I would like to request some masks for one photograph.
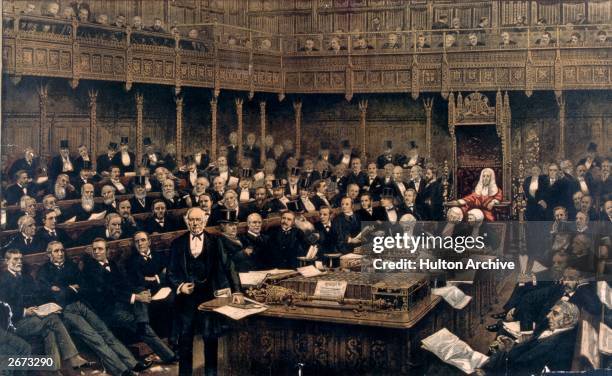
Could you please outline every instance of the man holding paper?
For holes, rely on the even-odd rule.
[[[13,313],[13,321],[16,329],[15,334],[21,337],[41,336],[44,340],[45,348],[45,355],[52,357],[54,369],[60,370],[62,361],[68,361],[71,367],[78,368],[92,365],[79,355],[78,351],[61,319],[58,314],[52,313],[45,315],[37,311],[40,305],[49,302],[43,292],[38,289],[35,282],[31,276],[23,273],[23,256],[21,252],[11,248],[5,254],[6,272],[0,274],[0,301],[6,302],[10,306]]]
[[[66,258],[63,243],[56,241],[52,241],[48,245],[46,250],[49,261],[41,266],[38,272],[38,280],[43,291],[51,297],[53,301],[63,308],[63,315],[64,321],[70,333],[84,342],[98,356],[107,372],[113,375],[131,376],[135,372],[143,370],[149,365],[137,361],[130,352],[113,334],[102,320],[85,304],[81,300],[81,288],[82,282],[79,268],[74,262]]]
[[[193,371],[193,339],[196,328],[201,320],[201,328],[204,341],[205,375],[216,375],[217,360],[218,338],[221,328],[215,317],[207,315],[198,316],[198,305],[215,297],[215,292],[221,289],[231,289],[234,300],[239,303],[243,303],[239,279],[232,262],[228,255],[220,251],[215,240],[211,235],[204,232],[204,211],[197,206],[188,210],[186,215],[189,232],[182,235],[174,240],[171,245],[171,258],[168,273],[168,278],[173,289],[176,293],[175,306],[181,325],[181,332],[179,336],[179,375],[191,375]]]

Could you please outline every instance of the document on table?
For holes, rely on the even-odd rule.
[[[314,295],[314,297],[322,299],[337,300],[343,299],[347,286],[347,281],[329,281],[319,280],[316,285]]]
[[[245,273],[239,273],[240,283],[244,286],[254,286],[258,285],[264,281],[269,274],[267,271],[250,271]]]
[[[489,358],[483,354],[473,350],[468,344],[461,340],[447,329],[443,328],[432,335],[422,340],[422,346],[425,350],[430,351],[446,363],[455,366],[467,374],[471,374],[477,369],[481,367]]]
[[[435,288],[431,290],[432,294],[440,296],[449,304],[456,309],[462,309],[470,302],[472,298],[461,291],[458,287],[454,286],[445,286],[447,287]]]
[[[308,265],[310,266],[301,267],[296,270],[304,277],[311,277],[318,276],[324,273],[319,270],[314,266],[312,265]]]
[[[599,348],[600,352],[606,355],[612,355],[612,331],[605,323],[601,322],[599,330]]]
[[[260,313],[266,310],[267,308],[263,306],[260,306],[256,308],[238,308],[234,306],[226,305],[213,310],[234,320],[240,320],[246,317],[256,314]],[[251,303],[249,306],[253,306]]]
[[[35,314],[40,317],[44,317],[49,315],[53,313],[60,312],[62,309],[62,307],[56,304],[51,302],[52,303],[48,303],[38,306],[35,310]]]

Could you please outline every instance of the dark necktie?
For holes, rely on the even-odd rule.
[[[191,238],[193,240],[197,239],[202,240],[203,235],[201,232],[200,234],[194,235],[192,233]]]

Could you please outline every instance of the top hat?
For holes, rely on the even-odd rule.
[[[321,172],[321,179],[326,179],[330,177],[331,175],[331,171],[326,169]]]
[[[300,168],[298,167],[292,167],[291,170],[291,176],[299,176],[300,174]]]
[[[222,209],[221,212],[221,217],[219,220],[220,223],[237,223],[239,222],[237,216],[237,211],[235,210]]]
[[[342,148],[345,149],[349,149],[351,148],[350,141],[348,140],[342,140],[341,143]]]
[[[286,205],[288,210],[292,211],[293,212],[300,212],[303,210],[300,210],[300,206],[297,200],[293,201],[289,201]]]
[[[596,152],[597,150],[597,144],[593,142],[591,142],[588,144],[587,151],[590,152]]]
[[[113,142],[109,142],[108,147],[108,149],[115,150],[117,149],[117,143]]]
[[[141,175],[139,175],[134,177],[133,184],[136,186],[145,186],[146,184],[146,177]]]
[[[152,145],[152,141],[151,141],[150,137],[145,137],[143,141],[143,144],[144,146],[148,146]]]
[[[120,142],[122,145],[130,143],[129,142],[129,141],[128,137],[122,136]]]
[[[68,149],[69,147],[69,141],[67,140],[60,140],[60,149]]]
[[[385,149],[392,149],[393,145],[392,147],[392,141],[390,140],[386,140],[385,139],[384,144]]]
[[[92,168],[92,162],[90,161],[83,161],[82,169],[85,170],[91,170]]]
[[[282,188],[284,186],[283,181],[282,179],[274,179],[272,182],[272,187],[273,189],[278,188]]]
[[[393,198],[394,196],[394,192],[393,188],[389,187],[384,187],[381,196],[381,198]]]
[[[418,147],[417,143],[413,140],[409,142],[410,148],[411,149],[418,149]]]
[[[253,170],[249,168],[243,168],[241,171],[241,178],[251,178],[253,175]]]

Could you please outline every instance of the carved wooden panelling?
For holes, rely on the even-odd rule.
[[[125,74],[125,58],[122,56],[94,53],[81,51],[80,58],[80,70],[81,74],[86,75],[91,72],[94,76],[103,75],[120,78],[121,76]]]

